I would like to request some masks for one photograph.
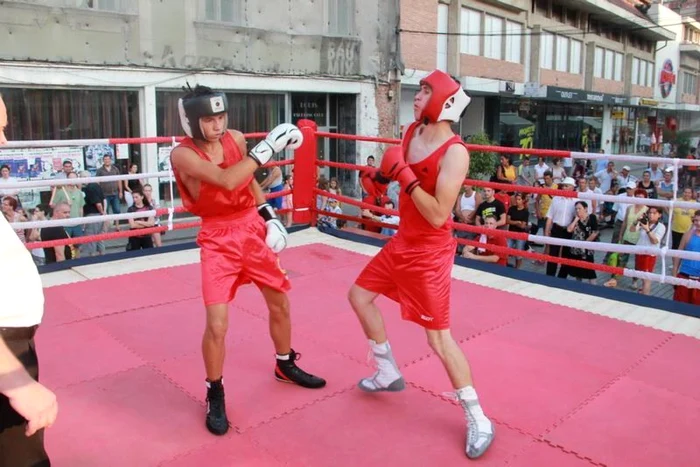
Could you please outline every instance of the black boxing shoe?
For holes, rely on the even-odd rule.
[[[324,387],[327,382],[323,379],[305,372],[296,365],[295,361],[300,359],[301,355],[296,353],[292,348],[288,360],[281,360],[277,358],[275,370],[275,378],[279,381],[298,385],[307,388],[316,389]]]
[[[220,436],[226,434],[230,426],[227,417],[225,403],[225,398],[223,384],[223,379],[211,382],[207,380],[206,384],[208,388],[206,400],[207,404],[206,427],[211,433]]]

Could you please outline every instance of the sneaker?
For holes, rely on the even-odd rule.
[[[297,366],[295,362],[300,359],[301,354],[296,353],[292,348],[287,361],[276,359],[275,378],[279,381],[298,385],[307,388],[315,389],[324,387],[327,382],[323,379],[305,372]]]
[[[221,379],[211,382],[207,381],[208,388],[206,401],[207,405],[206,427],[212,434],[219,435],[224,435],[228,430],[230,425],[226,414],[224,388],[223,387],[223,380]]]

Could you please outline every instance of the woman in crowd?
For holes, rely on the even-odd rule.
[[[680,240],[678,249],[680,250],[696,252],[700,253],[700,209],[695,211],[692,216],[692,225]],[[700,261],[675,258],[673,260],[673,275],[679,278],[700,281]],[[695,305],[700,305],[700,289],[681,286],[675,286],[674,296],[674,300]]]
[[[517,192],[514,197],[515,199],[515,205],[508,208],[506,222],[508,226],[508,230],[511,232],[529,233],[529,212],[527,204],[523,194]],[[527,251],[527,241],[508,238],[507,243],[508,247],[523,251]],[[515,261],[515,267],[520,269],[522,262],[522,258],[518,256]]]
[[[133,236],[128,238],[127,251],[135,250],[153,248],[153,241],[152,237],[149,233],[148,235]],[[138,190],[136,191],[132,191],[132,195],[134,203],[128,210],[129,213],[138,212],[149,211],[153,209],[144,196],[143,191]],[[134,230],[143,229],[153,227],[155,222],[153,217],[146,218],[129,219],[130,230]]]
[[[599,235],[597,216],[589,211],[587,202],[580,201],[575,204],[576,216],[572,222],[567,228],[567,231],[572,234],[572,240],[593,242],[597,240]],[[563,265],[557,277],[566,278],[570,275],[580,281],[583,280],[588,282],[594,284],[597,277],[595,270],[583,267],[575,266]],[[564,248],[563,255],[566,258],[594,263],[594,251],[586,248],[570,247],[572,248]]]

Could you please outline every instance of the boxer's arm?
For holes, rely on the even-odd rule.
[[[171,154],[171,162],[179,172],[195,179],[216,185],[226,189],[231,190],[239,186],[252,176],[259,167],[256,161],[249,157],[245,157],[239,162],[223,170],[215,164],[201,159],[195,152],[188,148],[179,146],[174,149]],[[245,149],[245,140],[241,134],[237,132],[232,135],[241,148],[241,138],[242,140],[242,145]]]
[[[266,199],[263,191],[261,187],[255,179],[252,179],[250,186],[251,190],[255,199],[256,205],[259,206],[265,203]]]
[[[461,145],[451,145],[442,159],[437,181],[435,196],[430,195],[419,186],[412,192],[411,197],[420,213],[433,227],[440,228],[448,219],[469,169],[469,155],[465,147]]]

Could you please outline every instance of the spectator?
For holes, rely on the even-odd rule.
[[[657,163],[651,163],[650,166],[649,170],[651,175],[651,181],[655,183],[654,184],[658,186],[658,184],[664,177],[664,171],[659,168],[659,164]]]
[[[496,179],[495,181],[499,183],[514,183],[517,175],[516,170],[512,163],[512,156],[504,154],[500,155],[500,165],[497,166]]]
[[[49,205],[39,204],[33,209],[29,209],[30,221],[43,221],[47,220],[47,216],[50,211]],[[41,266],[45,264],[45,254],[43,248],[31,249],[32,258],[37,266]],[[29,242],[37,242],[41,240],[41,229],[30,229],[27,234]]]
[[[71,245],[62,245],[46,248],[44,248],[45,263],[50,264],[72,259],[74,258],[75,248]],[[45,227],[41,229],[41,241],[49,241],[67,239],[70,237],[63,226],[54,226],[50,227]],[[66,203],[57,203],[53,210],[52,220],[60,220],[70,218],[71,212],[71,207]]]
[[[290,210],[282,215],[285,227],[288,228],[292,226],[293,222],[293,194],[289,193],[283,197],[282,204],[282,210]],[[284,181],[284,191],[291,190],[293,189],[293,174],[285,176]]]
[[[149,184],[145,184],[143,187],[143,192],[146,202],[155,210],[159,209],[160,205],[158,201],[153,199],[153,187]],[[153,241],[154,247],[162,247],[162,236],[165,232],[154,232],[151,236]],[[161,225],[160,220],[160,216],[155,216],[154,221],[154,226],[158,227]]]
[[[84,204],[85,206],[84,194],[76,184],[56,186],[49,203],[51,208],[59,204],[64,203],[68,204],[71,208],[70,218],[80,218],[84,216]],[[65,227],[66,231],[71,238],[75,238],[83,236],[83,225]],[[76,179],[78,174],[71,172],[67,174],[67,179]]]
[[[567,229],[575,217],[575,199],[558,196],[554,196],[546,215],[545,235],[554,238],[560,238],[569,239],[571,236]],[[567,191],[573,191],[575,187],[575,181],[569,177],[565,177],[561,183],[561,189]],[[546,266],[546,275],[553,276],[557,275],[558,264],[550,261]],[[560,257],[562,252],[561,247],[557,245],[548,245],[548,254],[555,257]]]
[[[644,171],[642,180],[638,182],[638,188],[646,190],[647,194],[647,198],[652,199],[657,199],[657,190],[655,184],[651,179],[651,171],[647,169]]]
[[[143,191],[143,185],[142,180],[138,179],[133,179],[129,180],[122,180],[122,187],[124,198],[128,208],[133,205],[133,200],[132,193],[135,191]],[[137,174],[139,169],[138,164],[132,163],[129,168],[129,175],[133,175]]]
[[[374,221],[398,226],[400,220],[399,216],[391,214],[382,214],[378,216],[373,214],[368,210],[363,210],[366,212],[363,212],[364,216]],[[382,227],[380,232],[382,235],[393,236],[397,233],[397,229],[389,228],[391,227]],[[394,210],[395,208],[393,201],[387,198],[384,203],[384,208],[387,209]]]
[[[522,160],[522,162],[518,170],[518,177],[516,183],[520,185],[527,186],[535,186],[537,178],[537,175],[534,167],[530,165],[530,160],[529,156],[525,156]]]
[[[545,159],[543,157],[539,157],[538,162],[534,167],[537,182],[544,183],[545,177],[545,173],[549,171],[551,174],[550,167],[545,163]]]
[[[69,174],[74,172],[74,169],[72,161],[68,159],[64,159],[62,166],[62,171],[57,172],[52,178],[59,179],[67,179]],[[51,199],[53,199],[57,190],[61,187],[55,184],[52,188]],[[54,206],[49,206],[52,208]]]
[[[489,187],[483,188],[484,200],[477,207],[475,219],[476,226],[484,225],[486,217],[493,216],[496,220],[496,228],[502,229],[506,229],[506,209],[504,204],[495,198],[495,190]]]
[[[151,233],[146,235],[130,236],[128,242],[126,249],[128,251],[153,248],[153,242]],[[128,208],[128,213],[151,211],[153,208],[145,197],[142,191],[133,191],[132,196],[134,202],[132,206]],[[147,218],[129,219],[128,221],[131,230],[136,230],[149,228],[154,226],[155,222],[154,217],[145,217]]]
[[[647,211],[647,206],[640,204],[634,204],[627,207],[617,243],[624,245],[636,245],[639,239],[640,233],[635,227],[638,222]],[[629,259],[630,253],[619,253],[618,256],[617,266],[621,268],[625,268]],[[640,199],[647,198],[647,191],[638,187],[633,193],[634,197]],[[612,275],[611,279],[604,284],[607,287],[617,287],[617,275]],[[635,289],[638,279],[634,278],[631,286]],[[634,182],[629,182],[630,187]]]
[[[283,176],[281,169],[277,166],[270,167],[266,177],[260,182],[261,189],[268,193],[278,193],[284,189]],[[274,198],[268,199],[268,203],[276,210],[282,209],[282,197],[276,197]]]
[[[567,229],[573,240],[591,242],[597,240],[599,235],[597,217],[590,213],[588,204],[584,201],[575,202],[576,216]],[[592,284],[594,284],[597,277],[596,270],[578,266],[562,265],[559,272],[558,277],[562,278],[566,278],[570,275],[580,281],[584,280]],[[575,247],[564,247],[563,256],[570,259],[594,263],[594,251],[590,249]]]
[[[515,199],[515,205],[509,208],[507,214],[507,222],[509,232],[516,232],[525,233],[529,232],[529,212],[524,195],[520,193],[516,193],[514,197]],[[527,251],[527,240],[518,240],[511,238],[507,238],[507,245],[509,248],[516,249],[523,251]],[[520,268],[522,263],[522,257],[516,257],[515,264],[515,268]]]
[[[552,174],[554,182],[558,184],[562,182],[567,176],[566,172],[563,166],[562,158],[556,158],[554,162],[554,166],[552,169]]]
[[[546,230],[546,225],[547,213],[551,204],[553,199],[553,195],[547,194],[538,194],[535,203],[535,208],[538,221],[537,222],[537,229],[536,234],[541,229]],[[553,177],[551,171],[545,171],[543,178],[544,182],[542,187],[554,190],[558,189],[558,185],[553,182]]]
[[[601,190],[598,186],[596,177],[591,175],[588,179],[588,192],[596,194],[602,194]],[[603,220],[601,216],[603,203],[596,200],[591,200],[592,211],[598,218],[600,224]]]
[[[329,198],[326,206],[324,210],[326,212],[330,212],[336,214],[342,214],[342,209],[336,199]],[[338,219],[337,217],[325,215],[320,217],[320,222],[324,223],[335,229],[339,228],[338,221],[343,219]],[[341,224],[342,227],[342,221]]]
[[[497,253],[490,251],[487,247],[483,247],[465,246],[462,253],[462,257],[483,262],[496,263],[502,266],[507,266],[508,258],[507,254],[503,253]],[[506,247],[506,239],[502,236],[493,236],[485,234],[481,234],[479,242],[485,245],[491,245],[501,247]],[[487,215],[484,220],[485,228],[488,229],[496,230],[498,221],[493,215]]]
[[[92,182],[84,186],[83,190],[85,197],[85,205],[83,209],[85,217],[92,217],[106,215],[104,204],[105,199],[100,184]],[[96,242],[84,243],[80,245],[80,252],[81,256],[86,257],[105,254],[104,241],[98,241]],[[104,232],[106,222],[93,222],[84,224],[84,235],[89,236],[99,235]],[[81,178],[90,178],[89,172],[84,171],[79,174]]]
[[[654,206],[647,207],[647,213],[640,218],[637,224],[632,229],[641,232],[636,246],[643,247],[653,247],[660,250],[666,231],[666,227],[661,221],[662,209]],[[636,254],[635,259],[635,269],[644,272],[653,272],[656,262],[656,256],[647,254]],[[648,279],[643,279],[643,286],[639,291],[645,295],[649,295],[651,288],[651,281]]]
[[[106,214],[111,206],[112,214],[119,214],[121,210],[120,200],[123,199],[123,185],[119,181],[101,182],[100,184],[105,198],[104,211]],[[103,155],[103,166],[96,170],[96,177],[109,176],[113,176],[120,175],[120,170],[112,164],[112,157],[108,154]],[[114,225],[118,225],[117,221]]]
[[[663,171],[663,179],[658,184],[658,188],[657,193],[659,198],[662,199],[669,200],[673,199],[674,193],[674,184],[672,179],[673,175],[673,171],[671,168],[667,168],[667,169]]]
[[[679,249],[680,242],[685,233],[690,229],[693,224],[692,215],[693,217],[693,209],[688,208],[674,207],[673,210],[671,230],[672,232],[672,249]],[[689,186],[683,189],[682,201],[687,202],[693,202],[693,191]]]
[[[10,176],[11,172],[10,166],[4,163],[0,168],[0,198],[8,197],[12,197],[18,200],[19,189],[13,188],[3,188],[4,184],[5,185],[13,184],[17,182],[16,178]]]
[[[16,197],[10,196],[6,196],[2,198],[2,213],[9,223],[15,223],[24,222],[27,220],[20,208]],[[24,229],[13,229],[23,244],[26,244],[26,235]]]
[[[678,250],[689,251],[700,253],[700,209],[694,212],[692,218],[692,226],[685,232],[680,241]],[[700,260],[692,260],[673,258],[673,275],[679,278],[700,281]],[[684,286],[676,285],[674,293],[674,300],[685,303],[700,305],[700,289],[696,288],[689,288]]]

